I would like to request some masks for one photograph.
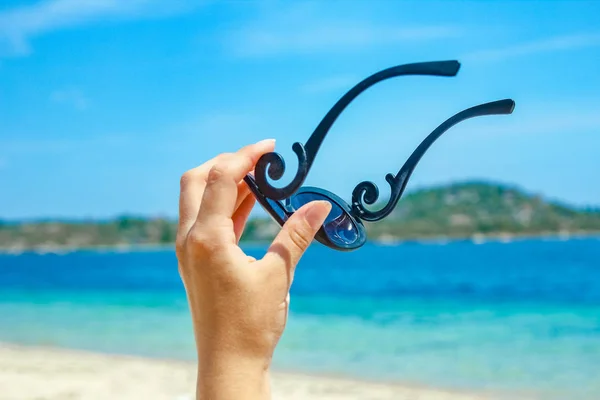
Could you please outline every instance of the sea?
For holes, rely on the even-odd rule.
[[[290,320],[275,354],[274,368],[285,371],[458,390],[481,391],[555,399],[600,400],[600,237],[568,239],[553,238],[482,242],[407,242],[393,245],[369,244],[354,252],[338,252],[314,243],[298,265],[292,290]],[[89,250],[58,254],[29,253],[0,255],[0,341],[28,345],[39,345],[161,358],[195,360],[192,328],[185,295],[178,273],[176,258],[173,249],[130,250]],[[244,245],[245,252],[259,258],[266,252],[263,245]]]

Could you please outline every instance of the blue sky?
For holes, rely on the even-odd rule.
[[[306,183],[323,186],[348,199],[355,184],[366,179],[375,181],[386,195],[385,173],[396,172],[421,139],[447,117],[469,106],[510,96],[518,103],[514,114],[468,121],[448,132],[423,158],[409,185],[409,190],[459,180],[483,179],[515,184],[546,197],[579,205],[600,204],[600,2],[518,1],[443,2],[341,1],[316,2],[240,1],[72,0],[4,1],[0,4],[0,218],[33,218],[37,217],[100,218],[126,213],[176,216],[180,174],[219,153],[265,138],[277,138],[277,148],[289,164],[284,184],[290,181],[296,166],[291,146],[296,141],[305,142],[324,114],[347,89],[369,74],[395,64],[457,58],[463,65],[457,78],[402,77],[377,85],[358,98],[341,116],[327,138]]]

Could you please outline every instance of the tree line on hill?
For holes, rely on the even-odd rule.
[[[479,182],[468,182],[417,190],[404,196],[391,215],[378,223],[366,223],[369,239],[396,240],[436,237],[456,238],[477,235],[535,235],[565,233],[600,233],[600,209],[583,209],[544,200],[540,196],[529,194],[520,189],[511,186]],[[102,221],[0,221],[0,248],[19,250],[62,247],[77,248],[108,246],[170,245],[176,240],[177,221],[165,218],[150,218],[123,216],[112,220]],[[275,236],[279,228],[269,217],[251,219],[248,223],[242,241],[268,241]]]

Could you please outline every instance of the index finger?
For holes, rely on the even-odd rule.
[[[210,169],[225,154],[221,154],[199,166],[185,172],[182,176],[180,182],[179,211],[179,229],[186,232],[193,224],[198,213],[202,196],[206,182],[206,177]]]
[[[244,147],[236,153],[223,158],[216,163],[211,169],[208,174],[206,187],[202,199],[197,220],[204,221],[216,217],[223,217],[230,220],[234,212],[238,195],[238,183],[249,173],[253,170],[258,159],[264,154],[274,149],[274,140],[269,139]]]
[[[185,235],[193,225],[197,218],[206,184],[207,177],[210,170],[214,165],[225,160],[232,153],[223,153],[207,161],[201,165],[186,172],[182,175],[180,183],[179,212],[179,230]],[[249,191],[245,183],[240,179],[240,188],[244,191]],[[270,147],[266,147],[268,152],[274,150],[274,141],[271,141]],[[241,151],[255,145],[249,145],[237,151]],[[241,202],[242,198],[237,201]]]

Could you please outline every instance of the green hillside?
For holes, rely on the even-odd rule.
[[[491,235],[509,234],[516,235],[533,235],[563,233],[600,233],[600,209],[580,209],[547,201],[536,195],[529,194],[515,187],[486,183],[473,182],[455,184],[414,191],[406,195],[387,219],[379,222],[366,224],[371,239],[404,239],[445,236],[450,237],[468,237],[476,234]],[[176,231],[176,221],[159,218],[120,217],[109,221],[70,221],[0,222],[0,248],[18,250],[45,247],[68,247],[72,248],[100,246],[168,245],[174,242]],[[268,218],[250,220],[242,240],[262,241],[271,239],[278,232],[278,227]]]
[[[370,232],[375,235],[388,234],[400,237],[445,235],[450,236],[469,236],[476,233],[489,234],[496,233],[529,234],[555,233],[563,231],[571,232],[592,231],[600,231],[600,210],[589,210],[579,209],[547,201],[539,196],[528,194],[518,188],[487,183],[472,182],[425,189],[406,195],[399,203],[392,215],[379,223],[369,225]]]

